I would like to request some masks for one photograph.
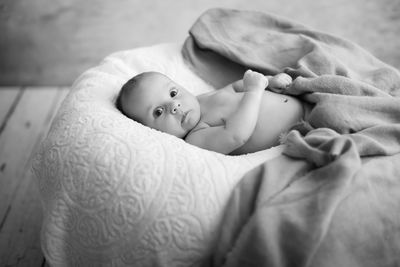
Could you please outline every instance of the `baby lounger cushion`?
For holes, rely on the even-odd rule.
[[[165,74],[195,94],[215,90],[191,71],[185,64],[181,55],[181,44],[161,44],[155,46],[114,53],[106,58],[97,66],[85,72],[77,79],[55,118],[48,134],[35,158],[33,168],[38,178],[40,193],[44,211],[44,218],[41,236],[42,248],[48,262],[53,266],[133,266],[189,266],[201,264],[210,254],[219,229],[221,217],[231,192],[243,174],[259,164],[280,154],[280,147],[242,156],[228,156],[194,147],[175,137],[146,127],[122,115],[115,107],[115,99],[123,83],[136,74],[145,71],[154,70]]]

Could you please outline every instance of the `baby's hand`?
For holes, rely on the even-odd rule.
[[[265,90],[265,89],[268,85],[268,79],[262,74],[251,70],[247,70],[244,74],[243,79],[243,91],[247,92],[252,91]]]
[[[292,84],[292,77],[285,73],[281,73],[274,76],[269,79],[269,86],[268,88],[272,91],[277,93],[281,93],[288,87]]]

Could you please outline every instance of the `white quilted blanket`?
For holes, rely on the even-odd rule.
[[[41,236],[42,247],[48,263],[53,266],[194,266],[204,263],[211,252],[227,201],[233,188],[244,173],[260,163],[279,155],[280,147],[248,155],[232,157],[200,149],[172,136],[147,128],[123,116],[114,106],[114,100],[122,84],[132,76],[142,71],[153,70],[164,73],[196,94],[214,89],[185,67],[180,51],[181,46],[177,44],[162,44],[112,54],[95,67],[80,76],[62,105],[45,140],[36,156],[33,167],[38,180],[44,211],[44,218]]]

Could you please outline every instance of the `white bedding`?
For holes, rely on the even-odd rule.
[[[44,210],[44,218],[41,236],[42,247],[47,260],[53,266],[133,266],[188,266],[200,264],[209,254],[216,236],[223,211],[232,190],[242,175],[260,163],[279,155],[280,147],[251,154],[233,157],[208,151],[192,146],[177,138],[143,126],[122,115],[114,106],[114,101],[122,84],[134,75],[143,71],[152,70],[164,73],[195,94],[215,90],[186,67],[181,56],[179,44],[161,44],[112,54],[95,67],[87,71],[78,78],[55,118],[49,133],[35,159],[33,167],[37,177]]]

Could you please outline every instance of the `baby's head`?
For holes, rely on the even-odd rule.
[[[144,72],[134,77],[123,85],[117,99],[117,108],[128,117],[145,125],[150,127],[176,136],[183,139],[197,124],[200,120],[200,106],[197,98],[182,87],[161,73],[155,72]]]

